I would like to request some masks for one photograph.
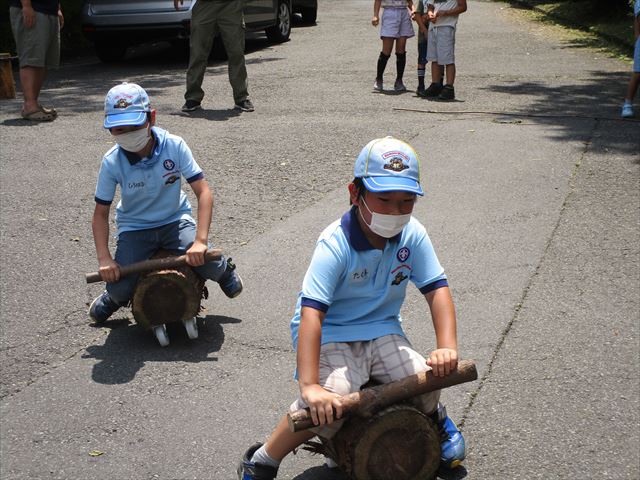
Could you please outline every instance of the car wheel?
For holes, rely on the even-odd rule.
[[[317,7],[310,7],[306,8],[301,8],[300,12],[304,23],[314,24],[316,23],[317,15]]]
[[[286,0],[282,0],[278,1],[276,24],[272,27],[265,30],[267,37],[271,42],[280,43],[287,41],[289,39],[291,31],[291,12],[289,4]]]
[[[95,48],[96,54],[100,60],[104,63],[111,63],[121,61],[124,57],[128,46],[107,41],[99,41],[95,43]]]

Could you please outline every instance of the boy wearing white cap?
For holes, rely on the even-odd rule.
[[[417,155],[410,145],[391,137],[370,141],[361,151],[355,163],[354,181],[348,186],[352,208],[324,230],[318,240],[300,292],[291,327],[293,345],[297,352],[297,376],[301,396],[291,405],[291,412],[309,406],[316,429],[291,433],[285,416],[264,445],[258,443],[249,448],[238,468],[238,479],[243,480],[269,480],[275,478],[281,460],[290,452],[315,435],[331,438],[342,425],[342,408],[339,397],[357,391],[371,379],[381,383],[388,383],[430,369],[436,376],[445,376],[456,368],[458,356],[455,312],[446,277],[424,227],[411,215],[418,195],[422,196]],[[431,312],[436,338],[436,348],[427,359],[413,349],[402,329],[400,311],[410,281],[424,294]],[[442,465],[451,468],[458,466],[465,457],[464,439],[441,405],[438,391],[415,397],[416,406],[435,420],[442,434]]]
[[[234,264],[224,258],[210,263],[204,263],[204,254],[208,247],[208,237],[213,205],[212,194],[203,173],[183,139],[155,126],[156,110],[151,109],[147,93],[138,84],[124,83],[111,88],[106,97],[104,127],[109,130],[116,144],[103,157],[98,177],[92,226],[101,277],[107,282],[106,290],[92,302],[88,314],[97,323],[105,322],[119,307],[129,304],[138,276],[120,277],[120,266],[148,259],[161,248],[177,255],[186,255],[188,264],[204,278],[216,281],[227,296],[233,298],[241,293],[243,286]],[[115,257],[111,255],[109,248],[109,216],[111,204],[118,186],[121,198],[116,208],[117,242]],[[190,185],[198,200],[197,223],[192,216],[190,203],[181,188],[182,177]]]

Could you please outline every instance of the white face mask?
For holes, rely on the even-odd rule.
[[[410,220],[412,214],[397,215],[383,214],[372,212],[362,197],[362,204],[364,205],[371,215],[371,223],[367,224],[374,233],[385,238],[391,238],[401,232],[404,227]]]
[[[112,135],[116,143],[125,150],[132,152],[139,152],[147,145],[150,136],[148,127],[116,135]]]

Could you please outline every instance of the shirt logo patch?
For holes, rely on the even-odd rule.
[[[392,286],[399,285],[405,280],[408,278],[401,270],[400,272],[398,272],[391,283]]]
[[[169,170],[169,171],[174,169],[175,165],[175,164],[172,160],[168,159],[163,162],[164,169]]]
[[[145,184],[144,181],[139,181],[141,182],[129,182],[128,184],[128,188],[131,189],[144,188]]]
[[[402,247],[397,253],[397,257],[400,262],[404,262],[409,258],[410,254],[410,250],[406,247]]]
[[[165,182],[165,185],[167,185],[175,183],[179,178],[179,177],[175,175],[171,175]]]

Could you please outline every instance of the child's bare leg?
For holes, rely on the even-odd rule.
[[[451,86],[454,84],[456,73],[456,69],[455,64],[448,64],[450,65],[446,65],[446,84]]]
[[[632,103],[634,99],[638,89],[640,85],[640,73],[634,72],[631,77],[628,86],[627,94],[624,100]]]
[[[432,61],[431,66],[431,71],[432,83],[436,84],[440,83],[442,74],[441,71],[443,67],[442,67],[436,62]]]
[[[397,39],[390,37],[382,37],[382,51],[386,56],[390,56],[393,49],[394,41]]]
[[[287,417],[285,415],[279,423],[265,444],[267,454],[275,460],[280,461],[289,453],[306,441],[315,436],[313,432],[306,430],[294,433],[289,430]]]

